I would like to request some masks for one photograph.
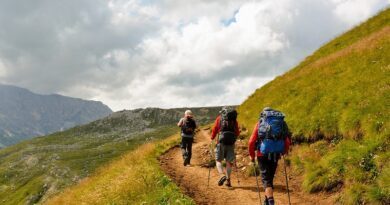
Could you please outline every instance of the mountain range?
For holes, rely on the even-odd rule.
[[[53,94],[51,95],[44,95],[36,94],[26,89],[13,86],[0,84],[0,148],[17,143],[22,140],[37,136],[47,135],[56,131],[64,130],[77,125],[88,123],[106,116],[112,113],[111,109],[102,103],[97,101],[90,101]]]

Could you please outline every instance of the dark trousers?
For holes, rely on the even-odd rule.
[[[182,137],[181,146],[182,153],[183,159],[186,164],[190,164],[192,153],[192,148],[193,138],[189,137]]]
[[[261,156],[263,157],[258,157],[258,162],[260,170],[260,173],[264,189],[265,188],[269,187],[273,188],[273,183],[274,177],[278,163],[279,157],[271,157]]]

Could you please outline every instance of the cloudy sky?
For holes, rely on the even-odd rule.
[[[390,0],[264,0],[252,1],[230,0],[194,0],[190,1],[176,0],[71,0],[62,1],[44,0],[0,0],[0,83],[16,85],[43,94],[58,93],[69,96],[102,101],[114,110],[129,109],[143,107],[166,107],[201,106],[241,103],[257,88],[291,68],[320,46],[390,5]]]

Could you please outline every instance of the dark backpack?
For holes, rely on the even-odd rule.
[[[196,126],[195,121],[191,118],[185,118],[182,126],[181,127],[182,133],[184,133],[186,135],[193,135],[195,131]]]
[[[258,131],[258,145],[258,149],[261,153],[266,155],[272,153],[276,154],[280,154],[284,153],[285,141],[286,136],[287,138],[288,132],[288,128],[286,123],[284,120],[284,114],[279,111],[269,109],[263,111],[260,116]]]
[[[236,139],[235,132],[236,134],[236,129],[237,111],[235,110],[226,110],[221,113],[220,124],[220,133],[219,141],[221,144],[228,145],[232,145],[235,143]]]

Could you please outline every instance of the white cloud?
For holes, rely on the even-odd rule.
[[[380,9],[381,9],[389,5],[390,1],[388,0],[387,1],[383,0],[369,0],[371,1],[363,0],[333,0],[333,1],[336,5],[334,12],[339,18],[342,22],[343,21],[349,25],[354,25],[361,22],[368,18],[374,13]]]
[[[159,107],[201,106],[240,103],[257,88],[293,66],[325,42],[389,5],[387,0],[324,0],[314,1],[310,0],[216,1],[195,0],[190,2],[174,0],[69,0],[59,5],[50,1],[35,3],[22,7],[13,1],[0,3],[0,23],[3,27],[0,33],[0,59],[7,63],[0,63],[0,82],[18,85],[42,93],[59,93],[72,96],[103,101],[115,110],[150,106]]]
[[[273,79],[273,77],[248,77],[244,78],[234,78],[229,81],[226,85],[227,85],[224,93],[216,98],[215,102],[220,105],[233,104],[240,104],[251,94],[258,88],[262,86]]]
[[[7,76],[6,75],[6,68],[4,64],[0,58],[0,78]]]

